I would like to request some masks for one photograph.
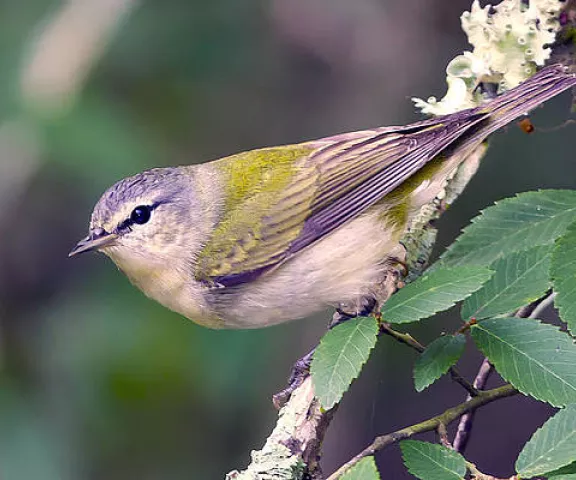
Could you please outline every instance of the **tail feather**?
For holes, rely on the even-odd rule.
[[[531,111],[543,103],[570,88],[576,85],[576,75],[570,72],[563,65],[552,65],[542,69],[536,74],[516,87],[473,110],[487,114],[486,122],[482,123],[470,137],[471,142],[477,141],[486,137],[500,128]]]

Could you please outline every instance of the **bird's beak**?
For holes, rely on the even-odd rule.
[[[88,236],[77,243],[68,256],[71,257],[81,253],[100,249],[113,243],[118,238],[117,234],[105,232],[104,230],[98,228],[98,231],[93,232]]]

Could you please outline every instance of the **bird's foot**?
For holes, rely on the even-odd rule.
[[[273,395],[272,400],[275,407],[278,410],[285,405],[294,391],[300,386],[310,373],[310,367],[316,347],[301,358],[296,361],[292,368],[288,381],[288,386],[279,392]]]
[[[398,256],[393,256],[388,259],[386,263],[388,267],[388,275],[392,274],[398,278],[402,278],[407,276],[409,272],[409,268],[405,258],[401,258]]]

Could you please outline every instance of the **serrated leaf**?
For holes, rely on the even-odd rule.
[[[545,245],[518,252],[514,252],[492,263],[490,269],[495,272],[491,279],[479,290],[466,299],[462,307],[461,317],[466,321],[472,318],[481,319],[509,313],[524,305],[529,304],[543,295],[549,288],[551,283],[549,279],[550,255],[553,245]]]
[[[460,454],[441,445],[426,442],[410,440],[405,440],[400,442],[400,446],[404,462],[409,472],[421,480],[459,480],[463,478],[466,472],[466,465],[465,460]]]
[[[550,244],[563,233],[576,217],[576,191],[566,190],[541,190],[543,191],[522,193],[513,198],[505,199],[488,208],[472,220],[472,224],[464,229],[462,233],[440,258],[440,266],[470,265],[488,265],[498,258],[512,252],[524,250],[534,246]]]
[[[425,273],[415,281],[402,288],[387,301],[382,310],[383,321],[391,323],[405,323],[417,321],[431,316],[439,312],[446,310],[467,297],[480,288],[492,275],[492,271],[483,267],[473,266],[451,268],[439,268],[429,273]]]
[[[360,317],[348,320],[328,331],[323,337],[313,356],[311,367],[311,373],[316,395],[325,409],[330,409],[338,402],[349,387],[351,383],[359,374],[377,340],[378,326],[376,320],[372,317]]]
[[[463,353],[466,341],[464,335],[460,334],[443,336],[438,338],[431,343],[417,360],[414,369],[414,375],[415,387],[418,392],[422,391],[447,372],[450,367],[455,364]]]
[[[496,318],[482,321],[472,327],[472,336],[477,346],[488,358],[502,377],[523,393],[556,406],[563,406],[576,402],[576,346],[570,337],[554,326],[542,323],[538,320],[523,318]]]
[[[380,476],[378,471],[373,457],[369,456],[364,458],[361,460],[343,475],[340,479],[343,480],[380,480]]]
[[[515,467],[518,474],[523,478],[530,478],[551,472],[576,461],[576,405],[570,405],[555,414],[540,428],[534,434],[519,454]]]
[[[557,295],[554,302],[559,311],[561,319],[566,322],[573,335],[576,335],[576,223],[572,223],[568,228],[565,234],[557,240],[555,247],[552,254],[551,269],[551,275],[553,283],[553,288]]]

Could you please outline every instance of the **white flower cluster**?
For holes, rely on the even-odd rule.
[[[426,101],[414,98],[415,105],[425,114],[436,115],[447,114],[481,104],[482,98],[477,88],[481,81],[497,83],[500,90],[506,90],[515,86],[534,74],[537,66],[543,65],[550,55],[549,45],[553,43],[560,26],[558,19],[563,4],[562,0],[504,0],[496,6],[486,5],[483,9],[477,0],[474,1],[470,12],[464,12],[461,18],[462,26],[473,49],[455,57],[446,68],[448,89],[443,99],[439,101],[433,96]]]

